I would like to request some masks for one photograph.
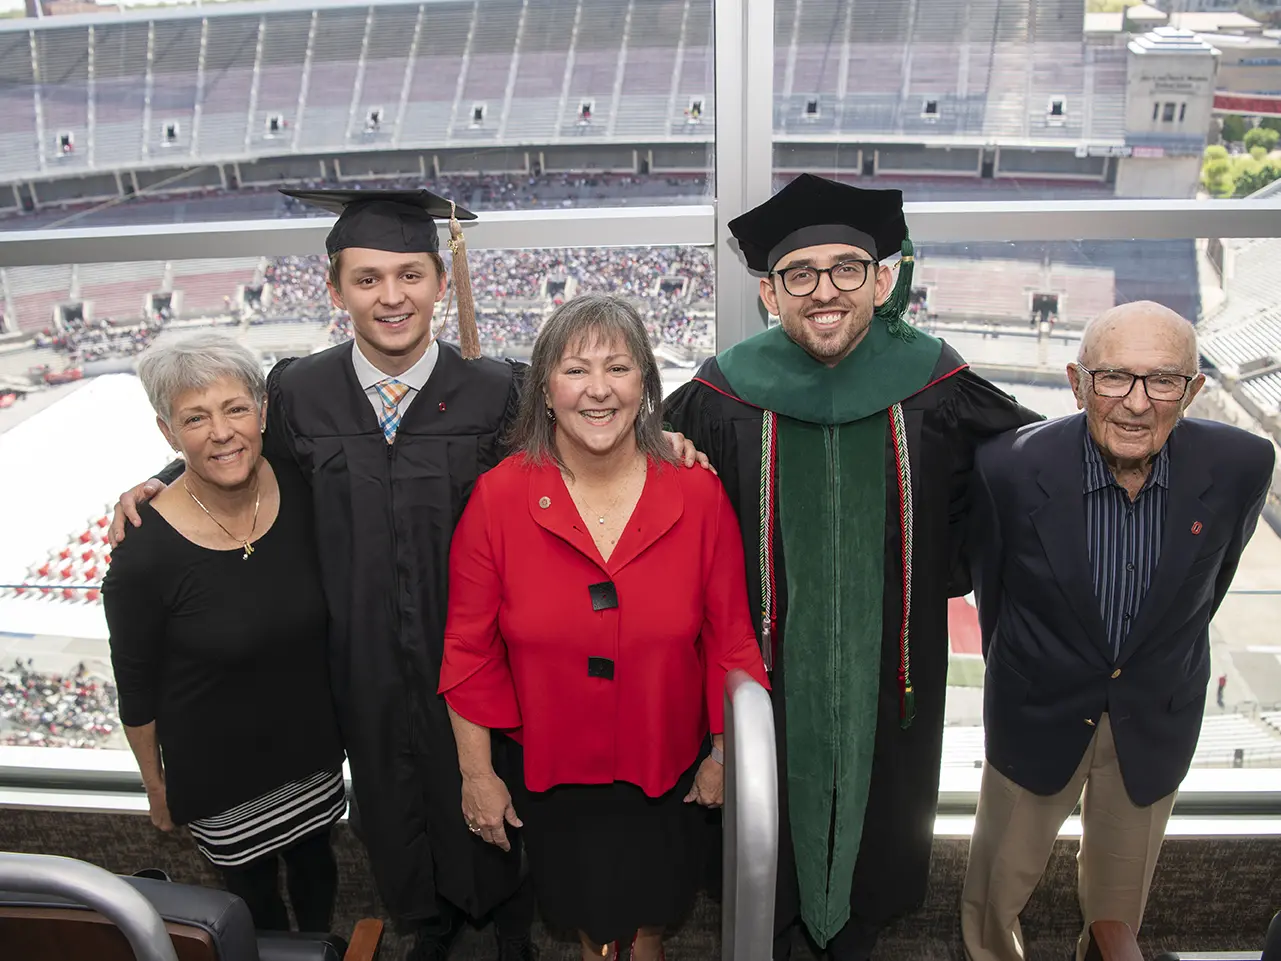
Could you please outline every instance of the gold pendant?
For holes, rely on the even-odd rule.
[[[242,555],[242,559],[247,560],[254,551],[254,547],[246,542],[243,546],[244,546],[244,554]]]

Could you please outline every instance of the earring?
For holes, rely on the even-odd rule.
[[[546,410],[549,421],[556,422],[556,416],[554,411],[551,407],[547,407]]]

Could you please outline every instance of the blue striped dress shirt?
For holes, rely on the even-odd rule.
[[[1116,482],[1087,428],[1084,443],[1084,495],[1088,544],[1095,591],[1114,659],[1118,656],[1149,587],[1160,556],[1167,502],[1169,467],[1168,445],[1158,453],[1147,481],[1135,500]]]

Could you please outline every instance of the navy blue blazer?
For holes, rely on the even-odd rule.
[[[1253,532],[1272,479],[1273,445],[1251,433],[1214,422],[1185,418],[1168,438],[1170,469],[1164,541],[1150,587],[1118,656],[1113,656],[1092,582],[1083,491],[1084,413],[1012,430],[984,444],[977,453],[967,543],[986,661],[984,716],[987,761],[1006,777],[1034,793],[1045,796],[1063,790],[1078,766],[1104,712],[1109,714],[1125,789],[1136,805],[1148,805],[1176,790],[1188,771],[1199,734],[1210,671],[1208,626],[1234,575],[1242,550]]]

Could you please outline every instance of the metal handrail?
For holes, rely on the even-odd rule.
[[[768,692],[746,672],[738,668],[728,674],[725,697],[725,785],[723,869],[722,961],[768,961],[772,958],[779,815],[777,762],[773,710]]]
[[[164,922],[150,902],[126,882],[100,867],[70,858],[42,855],[0,853],[0,889],[64,897],[97,911],[117,926],[129,942],[138,961],[177,961],[177,956]]]

